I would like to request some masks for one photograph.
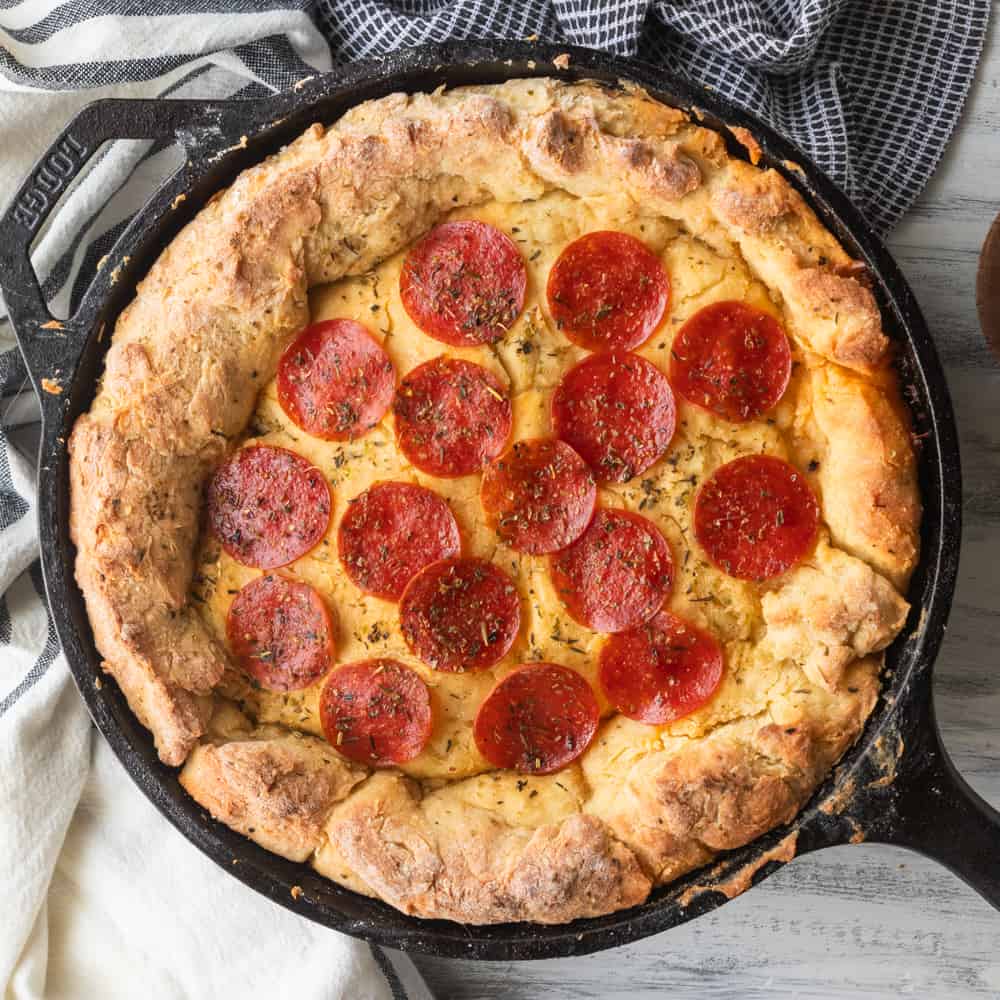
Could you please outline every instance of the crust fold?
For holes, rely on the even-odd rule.
[[[898,406],[877,383],[867,382],[833,366],[821,366],[810,371],[811,409],[819,439],[826,443],[816,476],[822,492],[824,514],[834,542],[848,553],[868,562],[903,592],[919,557],[919,526],[922,512],[917,483],[916,460],[906,421]]]
[[[473,923],[524,921],[550,924],[611,912],[642,902],[652,885],[630,851],[609,837],[606,826],[595,818],[575,813],[559,823],[528,830],[507,826],[481,810],[464,805],[460,822],[449,818],[449,796],[432,793],[421,801],[419,786],[405,777],[379,773],[333,812],[325,832],[340,856],[376,894],[406,913]]]
[[[200,745],[192,752],[179,778],[183,787],[217,819],[271,851],[294,861],[306,861],[320,844],[323,825],[331,809],[365,778],[365,771],[346,762],[322,740],[285,731],[260,730],[250,739]]]
[[[704,739],[686,742],[643,757],[623,771],[621,782],[587,806],[605,821],[614,835],[635,853],[657,884],[664,884],[707,862],[716,852],[739,847],[794,817],[832,766],[857,737],[877,698],[879,661],[874,658],[856,661],[848,668],[845,689],[833,696],[790,694],[771,703],[762,718],[748,718],[724,726]]]
[[[812,682],[831,691],[839,688],[849,663],[885,648],[899,632],[905,621],[909,606],[888,581],[872,570],[868,564],[830,547],[825,541],[821,541],[813,558],[787,574],[779,588],[762,596],[762,610],[767,629],[764,646],[779,659],[789,659],[799,664]]]
[[[764,279],[781,291],[792,324],[791,331],[803,344],[825,358],[861,372],[873,372],[883,363],[889,343],[883,332],[879,310],[869,289],[858,280],[857,266],[788,182],[773,169],[761,171],[741,161],[733,161],[715,189],[712,205],[719,218],[739,244],[746,259],[754,265]]]

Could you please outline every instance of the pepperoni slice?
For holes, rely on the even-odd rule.
[[[277,394],[281,406],[295,424],[312,435],[329,440],[352,440],[365,434],[381,420],[392,401],[395,384],[393,365],[383,349],[360,323],[346,319],[336,319],[314,324],[306,328],[284,353],[279,364],[277,375]]]
[[[787,337],[781,325],[770,314],[738,301],[725,301],[711,304],[700,310],[683,325],[672,345],[670,375],[676,390],[687,400],[733,422],[745,422],[763,414],[778,402],[787,387],[791,371],[791,354]]]
[[[550,272],[547,289],[550,312],[558,327],[573,342],[592,351],[629,350],[642,344],[661,322],[669,302],[670,282],[658,259],[642,242],[624,232],[598,231],[579,238],[564,250]]]
[[[335,656],[332,618],[319,594],[308,585],[269,574],[252,581],[241,589],[230,606],[227,621],[227,634],[231,650],[240,668],[267,690],[278,691],[298,690],[310,686],[328,670]]]
[[[489,224],[477,221],[443,223],[432,230],[410,250],[404,262],[400,278],[401,299],[407,314],[422,331],[440,341],[453,346],[472,346],[499,341],[523,309],[526,285],[526,268],[518,249],[508,236]]]
[[[734,578],[761,581],[781,574],[801,559],[812,547],[818,527],[819,509],[816,498],[800,473],[781,459],[763,454],[739,458],[719,468],[702,486],[695,501],[694,530],[696,538],[712,562]]]
[[[673,579],[673,562],[667,543],[652,521],[626,510],[597,510],[585,533],[569,547],[551,558],[550,571],[552,582],[573,618],[580,623],[597,631],[620,632],[644,623],[657,612],[670,592]]]
[[[401,600],[400,617],[402,633],[411,650],[425,662],[438,670],[450,672],[482,669],[497,663],[509,650],[520,628],[520,605],[516,588],[509,576],[495,565],[480,559],[448,559],[428,566],[411,579]]]
[[[599,661],[599,681],[606,697],[622,714],[636,721],[651,724],[665,724],[689,714],[704,705],[714,693],[723,677],[723,655],[720,646],[711,634],[667,612],[661,612],[647,623],[637,628],[611,636],[602,648]]]
[[[474,725],[474,739],[481,754],[496,767],[538,774],[553,773],[568,765],[586,750],[596,733],[600,715],[597,700],[587,681],[573,670],[557,664],[540,662],[520,667],[498,683],[480,706]]]
[[[405,763],[417,757],[427,744],[432,729],[432,713],[428,687],[416,672],[393,659],[382,658],[356,662],[339,667],[331,673],[321,693],[320,704],[321,723],[327,740],[346,758],[374,767]]]
[[[503,541],[515,549],[529,553],[550,553],[565,547],[582,534],[591,518],[596,500],[596,485],[588,466],[570,446],[556,439],[525,439],[515,443],[507,453],[486,468],[481,485],[481,502],[489,522]]]
[[[428,564],[460,554],[460,538],[457,523],[447,503],[431,490],[410,483],[386,482],[376,484],[352,501],[340,524],[338,539],[340,558],[348,576],[361,590],[387,600],[398,601],[410,579]]]
[[[283,448],[259,445],[240,449],[217,469],[207,487],[208,518],[212,529],[229,555],[243,564],[263,569],[272,569],[288,564],[311,550],[328,530],[331,506],[330,490],[322,474],[304,458]]]
[[[458,477],[478,471],[500,454],[510,433],[512,418],[511,404],[499,380],[482,366],[459,359],[440,357],[417,367],[401,382],[394,405],[397,438],[401,450],[416,467],[429,474],[444,477]]]
[[[552,398],[552,419],[556,434],[568,443],[588,462],[599,480],[607,482],[625,482],[649,467],[664,453],[673,435],[675,424],[675,404],[669,382],[654,364],[631,353],[612,353],[590,356],[567,372]]]

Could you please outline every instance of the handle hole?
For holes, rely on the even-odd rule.
[[[141,208],[155,189],[185,162],[181,146],[169,140],[109,140],[102,143],[76,176],[70,176],[79,159],[90,154],[84,143],[68,135],[35,171],[33,186],[27,197],[41,208],[56,199],[53,209],[33,239],[28,253],[51,315],[62,321],[72,315],[102,262],[136,211]]]

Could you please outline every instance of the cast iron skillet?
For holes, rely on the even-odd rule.
[[[952,599],[959,553],[961,504],[959,455],[951,403],[934,345],[911,292],[889,254],[841,192],[791,144],[711,91],[639,62],[572,47],[500,42],[452,44],[400,52],[301,82],[291,91],[257,102],[223,102],[103,100],[84,109],[61,134],[14,198],[0,228],[0,284],[43,410],[44,428],[39,470],[41,552],[48,595],[71,669],[93,718],[140,789],[187,838],[227,871],[280,904],[330,927],[378,943],[431,954],[484,959],[550,958],[609,948],[670,928],[722,904],[738,885],[776,871],[775,848],[793,838],[798,853],[860,840],[901,844],[937,858],[1000,908],[1000,816],[961,779],[941,746],[931,698],[931,672]],[[80,593],[73,580],[74,549],[68,537],[68,477],[66,439],[76,417],[90,405],[113,323],[153,260],[214,192],[317,121],[331,123],[356,102],[398,91],[417,91],[542,74],[566,79],[635,80],[668,103],[693,110],[742,154],[723,123],[744,125],[760,140],[765,162],[779,170],[797,187],[850,252],[868,265],[889,333],[900,349],[900,371],[920,445],[919,472],[923,500],[922,557],[909,592],[913,608],[906,629],[888,653],[884,692],[858,743],[794,821],[661,891],[631,910],[561,926],[512,925],[480,927],[416,919],[329,882],[304,865],[286,862],[212,820],[178,785],[176,771],[159,763],[149,734],[130,712],[116,684],[103,677]],[[60,195],[103,141],[120,138],[173,139],[183,147],[187,159],[130,224],[70,319],[56,324],[46,309],[27,253]],[[564,51],[572,57],[568,69],[558,69],[551,60]]]

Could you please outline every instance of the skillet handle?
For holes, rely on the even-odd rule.
[[[238,112],[232,103],[211,101],[104,99],[84,107],[61,132],[17,191],[0,223],[0,287],[29,371],[36,382],[56,364],[65,360],[75,340],[80,348],[85,325],[77,322],[83,306],[66,321],[59,322],[49,312],[30,258],[31,245],[67,189],[105,141],[119,139],[173,139],[186,148],[189,160],[194,149],[221,144],[237,125]]]
[[[894,822],[870,839],[907,847],[938,861],[963,880],[1000,911],[1000,813],[975,792],[961,776],[943,747],[932,706],[923,724],[913,735],[914,742],[905,754],[893,785],[897,796]]]

